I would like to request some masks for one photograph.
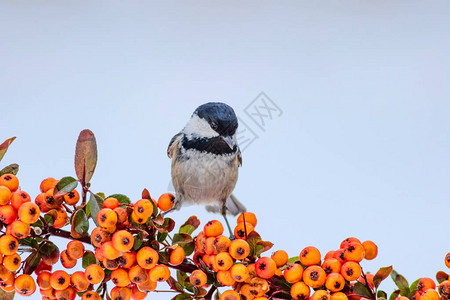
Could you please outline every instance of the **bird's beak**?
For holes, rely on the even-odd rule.
[[[233,137],[229,136],[224,136],[222,137],[223,139],[231,149],[233,149],[235,145],[235,143]]]

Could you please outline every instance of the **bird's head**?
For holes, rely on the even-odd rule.
[[[232,149],[236,144],[236,136],[235,136],[238,125],[238,121],[235,112],[229,105],[218,102],[209,102],[198,107],[194,112],[191,118],[183,131],[188,137],[197,138],[210,138],[221,137]]]

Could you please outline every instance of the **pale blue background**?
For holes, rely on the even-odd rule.
[[[0,6],[0,96],[1,110],[0,139],[18,136],[1,164],[19,163],[21,187],[35,197],[42,178],[72,175],[75,141],[81,129],[90,128],[98,138],[99,160],[92,182],[93,190],[107,194],[124,193],[136,201],[145,186],[156,197],[167,190],[171,167],[165,149],[172,136],[180,130],[198,105],[208,101],[226,101],[260,137],[243,152],[243,164],[235,193],[259,218],[257,229],[264,239],[275,242],[274,250],[283,248],[293,257],[306,246],[315,245],[323,252],[338,248],[340,241],[349,236],[373,240],[380,246],[377,260],[362,263],[364,270],[375,272],[378,267],[392,265],[411,282],[421,276],[434,277],[437,271],[446,269],[443,256],[450,251],[449,233],[450,107],[450,1],[249,1],[245,2],[191,1],[159,3],[144,1],[1,1]],[[270,121],[264,133],[245,116],[244,109],[263,90],[283,111],[283,115]],[[178,223],[195,213],[203,222],[221,216],[208,214],[200,207],[190,206],[172,215]],[[393,286],[390,279],[381,286],[391,293]],[[168,294],[157,294],[151,298],[168,299]],[[40,299],[37,292],[31,299]]]

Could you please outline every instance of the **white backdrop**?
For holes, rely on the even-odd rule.
[[[327,1],[242,2],[196,1],[173,2],[123,1],[1,1],[0,6],[0,139],[18,136],[1,165],[17,162],[20,166],[19,178],[23,189],[36,197],[42,178],[74,176],[73,159],[76,138],[82,129],[89,128],[96,134],[100,159],[92,181],[93,190],[107,194],[122,193],[137,201],[143,188],[148,188],[155,198],[166,191],[170,175],[170,160],[165,156],[168,142],[185,124],[195,108],[206,101],[225,101],[233,107],[241,120],[242,144],[247,140],[235,195],[260,218],[256,229],[264,239],[275,242],[274,250],[285,249],[293,257],[306,246],[314,245],[324,253],[338,247],[341,240],[349,236],[374,240],[379,246],[379,258],[362,264],[365,271],[375,272],[378,267],[392,265],[411,282],[422,276],[433,277],[438,270],[445,270],[444,256],[450,249],[448,234],[450,147],[449,113],[450,23],[448,1]],[[179,223],[195,213],[203,222],[220,216],[206,213],[202,207],[190,206],[172,216]],[[389,279],[381,286],[390,293],[394,287]],[[151,299],[168,299],[167,294],[157,294]],[[263,109],[263,99],[276,110]],[[254,115],[256,106],[264,120]],[[37,292],[31,299],[40,299]]]

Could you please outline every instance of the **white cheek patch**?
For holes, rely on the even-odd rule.
[[[202,119],[196,115],[193,115],[189,122],[188,123],[183,130],[183,132],[187,135],[203,137],[210,138],[220,136],[217,132],[212,129],[208,122],[204,119]]]

